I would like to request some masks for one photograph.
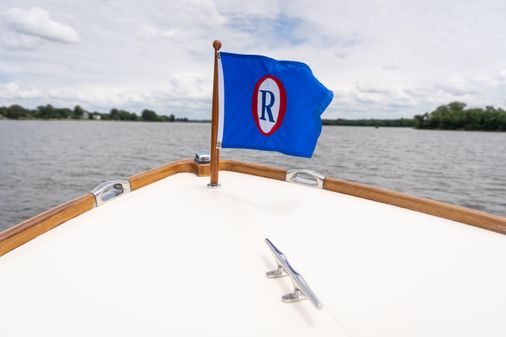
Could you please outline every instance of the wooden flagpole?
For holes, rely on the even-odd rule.
[[[219,162],[219,150],[217,147],[218,119],[219,115],[218,110],[219,110],[218,89],[218,67],[219,51],[222,45],[218,39],[213,42],[214,52],[214,73],[213,88],[212,111],[212,119],[211,142],[211,148],[210,153],[211,157],[210,180],[208,187],[215,188],[220,186],[218,182]]]

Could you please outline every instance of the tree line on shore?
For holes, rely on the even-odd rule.
[[[189,118],[178,118],[172,114],[170,115],[158,115],[154,110],[144,109],[139,116],[134,112],[114,108],[108,113],[94,112],[90,112],[77,105],[72,109],[68,108],[56,108],[49,104],[44,106],[40,106],[35,109],[27,109],[19,105],[12,105],[8,107],[0,107],[0,117],[11,119],[72,119],[85,120],[89,119],[94,120],[109,120],[132,121],[168,122],[189,122]]]
[[[487,106],[484,108],[466,108],[467,104],[460,102],[454,102],[437,107],[434,111],[423,114],[416,115],[411,119],[407,118],[393,119],[359,119],[355,120],[341,119],[324,119],[322,124],[327,125],[360,126],[385,127],[413,127],[419,129],[463,130],[496,131],[506,131],[506,111],[499,107]]]
[[[461,102],[453,102],[446,105],[439,106],[435,111],[421,115],[414,116],[416,123],[416,127],[420,129],[433,129],[456,130],[471,130],[494,131],[506,131],[506,111],[501,108],[496,108],[492,106],[487,106],[484,108],[466,108],[466,104]]]
[[[506,111],[501,108],[490,106],[483,108],[466,108],[466,104],[461,102],[453,102],[438,107],[432,112],[414,116],[414,118],[386,119],[323,119],[323,125],[359,126],[382,127],[409,127],[423,129],[466,130],[499,131],[506,131]],[[158,115],[154,110],[144,109],[139,116],[134,112],[113,108],[109,113],[89,112],[77,104],[73,109],[65,108],[57,108],[50,105],[40,106],[35,109],[27,109],[19,105],[12,105],[8,107],[0,107],[0,118],[17,119],[90,119],[132,121],[169,122],[210,122],[207,120],[197,121],[186,118],[178,118],[173,115]]]
[[[506,131],[506,111],[499,107],[487,106],[484,108],[466,108],[467,104],[460,102],[454,102],[437,107],[434,111],[419,115],[415,115],[412,119],[407,118],[393,119],[359,119],[355,120],[341,119],[324,119],[322,124],[327,125],[360,126],[385,127],[413,127],[419,129],[463,130],[492,131]]]

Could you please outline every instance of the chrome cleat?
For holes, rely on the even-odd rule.
[[[289,276],[293,284],[294,288],[293,292],[282,296],[281,299],[284,303],[292,303],[308,299],[319,311],[323,308],[322,304],[307,284],[304,279],[289,263],[286,257],[270,240],[266,238],[265,241],[272,253],[278,266],[275,270],[266,273],[266,277],[271,278],[277,278],[287,276]]]

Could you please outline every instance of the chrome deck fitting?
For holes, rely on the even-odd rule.
[[[210,163],[211,159],[210,152],[208,151],[199,151],[195,153],[194,161],[199,164],[206,164]]]
[[[323,308],[322,304],[305,281],[303,277],[290,265],[285,255],[266,237],[265,242],[270,249],[275,259],[277,265],[277,269],[267,272],[265,277],[272,278],[278,278],[286,276],[289,276],[294,286],[294,292],[283,295],[280,299],[285,303],[292,303],[308,299],[319,311]]]
[[[319,188],[323,188],[323,184],[324,182],[325,176],[317,172],[311,170],[303,169],[290,169],[286,171],[285,181],[313,186]]]
[[[96,207],[100,206],[105,203],[120,195],[128,193],[131,191],[130,182],[127,180],[114,180],[112,181],[108,181],[101,184],[94,188],[90,193],[94,195],[95,201],[95,205]]]

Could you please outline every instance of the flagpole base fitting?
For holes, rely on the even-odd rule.
[[[221,187],[221,184],[217,183],[213,184],[214,183],[211,183],[207,184],[207,187],[211,189],[217,189]]]

